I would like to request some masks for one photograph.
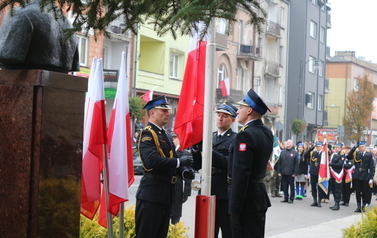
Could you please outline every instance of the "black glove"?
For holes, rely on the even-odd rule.
[[[239,216],[241,215],[238,213],[232,213],[231,216],[231,222],[234,226],[235,227],[239,229],[241,229],[240,218]]]
[[[182,173],[183,180],[184,179],[188,179],[193,180],[195,177],[195,171],[191,168],[189,169],[185,169]]]
[[[179,158],[180,163],[180,167],[184,166],[188,166],[191,167],[193,163],[193,157],[189,155],[185,155]]]
[[[356,150],[358,147],[358,145],[356,145],[351,149]]]
[[[182,203],[185,203],[187,201],[188,197],[188,195],[183,194],[182,197]]]

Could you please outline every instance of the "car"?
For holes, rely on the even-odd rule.
[[[133,160],[134,174],[137,175],[142,175],[144,171],[140,156],[138,150],[135,148],[133,148]]]

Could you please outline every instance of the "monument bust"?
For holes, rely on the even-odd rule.
[[[70,71],[79,71],[79,59],[76,38],[74,35],[63,42],[64,34],[63,30],[72,27],[68,19],[61,14],[56,20],[52,12],[41,12],[39,4],[39,0],[32,0],[27,6],[15,8],[12,17],[8,11],[0,28],[0,69],[42,69],[66,73]]]

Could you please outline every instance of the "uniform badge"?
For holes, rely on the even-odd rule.
[[[246,151],[246,143],[240,143],[239,146],[239,151]]]
[[[144,137],[140,140],[144,142],[145,141],[150,141],[153,139],[150,137]]]
[[[293,155],[291,152],[290,156],[292,157]]]

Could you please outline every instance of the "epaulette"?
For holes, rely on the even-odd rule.
[[[242,127],[239,131],[240,132],[244,131],[248,126],[249,125],[246,125]]]

